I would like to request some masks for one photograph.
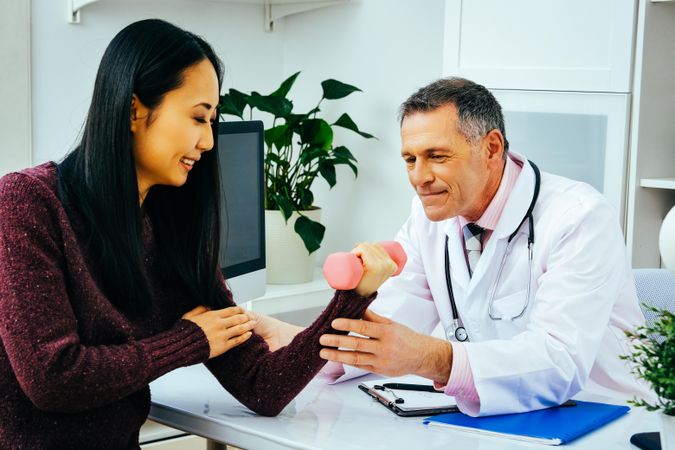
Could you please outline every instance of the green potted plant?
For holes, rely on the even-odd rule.
[[[220,97],[219,113],[248,119],[259,118],[254,116],[254,110],[271,115],[271,126],[265,130],[265,142],[266,150],[264,162],[265,184],[265,205],[267,261],[267,277],[269,283],[298,283],[311,281],[315,262],[315,251],[320,247],[326,228],[319,222],[321,210],[314,203],[314,197],[311,188],[318,177],[324,178],[331,188],[336,184],[336,165],[347,165],[357,177],[357,161],[349,148],[334,143],[334,127],[340,127],[356,133],[367,139],[374,138],[371,134],[361,131],[349,115],[344,113],[331,123],[319,115],[322,101],[341,99],[361,89],[333,79],[324,80],[321,84],[323,93],[316,106],[307,112],[297,113],[293,111],[293,103],[287,96],[300,73],[299,71],[283,81],[279,87],[267,96],[254,91],[246,94],[233,88]]]
[[[650,411],[660,411],[662,420],[661,441],[663,449],[675,450],[675,315],[667,310],[661,310],[648,305],[644,306],[658,314],[652,325],[642,326],[633,331],[626,331],[626,336],[633,342],[631,353],[621,358],[632,363],[632,370],[636,375],[649,383],[658,397],[656,402],[652,403],[643,399],[633,399],[628,402],[634,405],[645,408]]]

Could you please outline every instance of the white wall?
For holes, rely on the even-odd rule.
[[[231,4],[205,0],[104,0],[84,8],[79,25],[66,22],[65,0],[32,0],[33,128],[33,154],[35,164],[60,158],[75,144],[86,113],[97,68],[104,49],[116,32],[132,21],[150,17],[163,18],[205,37],[216,49],[226,65],[225,88],[232,87],[245,91],[270,92],[287,76],[298,70],[304,71],[291,92],[298,109],[313,107],[321,94],[320,80],[334,78],[358,86],[364,91],[342,100],[327,102],[322,106],[329,119],[336,119],[343,112],[348,112],[362,129],[377,136],[379,140],[366,140],[348,131],[339,131],[335,139],[350,148],[359,161],[359,177],[355,181],[350,169],[339,168],[337,186],[331,191],[321,178],[314,187],[317,204],[323,208],[323,222],[327,227],[326,238],[318,256],[321,263],[328,252],[348,250],[358,241],[391,239],[407,216],[413,192],[409,185],[399,153],[400,145],[396,115],[399,104],[417,88],[440,76],[442,63],[444,0],[426,0],[422,9],[417,2],[381,0],[353,0],[346,4],[295,15],[277,22],[272,33],[263,32],[263,10],[261,5]]]
[[[0,0],[0,63],[2,64],[0,72],[0,134],[2,141],[0,148],[0,176],[12,171],[19,170],[31,164],[30,64],[30,0]]]
[[[444,0],[425,0],[422,8],[421,2],[381,0],[353,0],[346,4],[288,17],[285,24],[283,67],[284,76],[299,70],[303,71],[291,93],[297,105],[308,109],[314,106],[321,94],[320,81],[331,77],[357,86],[363,90],[342,100],[327,101],[321,106],[330,120],[337,119],[342,112],[348,112],[361,129],[377,136],[379,140],[366,140],[346,130],[337,132],[336,141],[349,147],[359,161],[359,175],[356,181],[348,168],[340,166],[337,185],[331,191],[323,178],[316,182],[314,190],[317,204],[323,208],[323,222],[327,228],[324,244],[319,252],[320,261],[330,252],[350,250],[357,241],[374,241],[391,239],[406,219],[414,192],[408,183],[405,167],[400,156],[400,143],[397,111],[400,104],[418,88],[439,77],[442,69]]]
[[[116,33],[131,22],[150,17],[165,19],[202,36],[214,46],[226,67],[225,86],[233,85],[243,89],[265,89],[280,78],[282,69],[282,34],[263,32],[263,6],[189,0],[104,0],[86,7],[81,11],[81,24],[71,24],[66,21],[66,0],[32,0],[32,79],[33,155],[35,164],[60,159],[77,141],[90,100],[97,68],[105,48]]]

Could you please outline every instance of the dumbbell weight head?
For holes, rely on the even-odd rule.
[[[392,259],[397,265],[397,271],[391,276],[396,276],[400,274],[404,267],[407,261],[407,256],[401,245],[395,241],[382,241],[378,243],[387,251],[387,252]]]
[[[340,252],[329,255],[326,260],[323,267],[323,273],[330,286],[339,290],[348,290],[353,289],[357,286],[363,275],[363,268],[361,260],[354,254],[346,252]],[[387,252],[396,264],[398,268],[394,275],[398,275],[403,269],[407,260],[407,256],[401,245],[397,242],[393,241],[383,241],[379,243]]]
[[[331,254],[327,257],[323,267],[323,273],[330,286],[338,290],[348,290],[353,289],[357,286],[361,279],[364,271],[361,260],[354,254],[347,252],[340,252]]]

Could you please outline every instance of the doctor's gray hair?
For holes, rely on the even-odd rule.
[[[463,134],[472,145],[476,145],[480,139],[493,129],[498,129],[504,138],[504,152],[508,152],[509,144],[506,136],[503,116],[501,107],[491,92],[483,86],[472,81],[458,77],[449,77],[437,80],[421,88],[409,97],[401,106],[399,112],[399,120],[401,125],[405,116],[421,112],[428,112],[446,105],[455,105],[458,110],[458,131]]]

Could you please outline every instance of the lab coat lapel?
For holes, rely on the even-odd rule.
[[[491,286],[494,280],[483,280],[487,276],[495,278],[499,265],[507,248],[507,239],[521,224],[530,204],[534,193],[535,179],[533,170],[529,163],[523,156],[516,153],[509,153],[509,157],[523,165],[522,169],[508,199],[496,228],[483,251],[475,271],[469,282],[467,296],[471,295],[473,289],[477,286],[486,286],[485,281]],[[521,227],[520,232],[526,232],[526,227]]]
[[[459,301],[458,297],[464,297],[463,293],[467,291],[470,280],[468,269],[464,253],[464,244],[458,230],[458,219],[455,217],[446,221],[443,228],[445,233],[448,237],[448,245],[451,275],[454,295],[457,302]],[[444,266],[440,266],[442,267],[444,271]]]
[[[491,239],[491,243],[494,238],[501,239],[508,238],[520,225],[523,221],[534,194],[535,184],[535,177],[534,172],[530,164],[523,156],[516,153],[509,152],[509,156],[515,161],[523,164],[521,172],[510,194],[501,217]]]

